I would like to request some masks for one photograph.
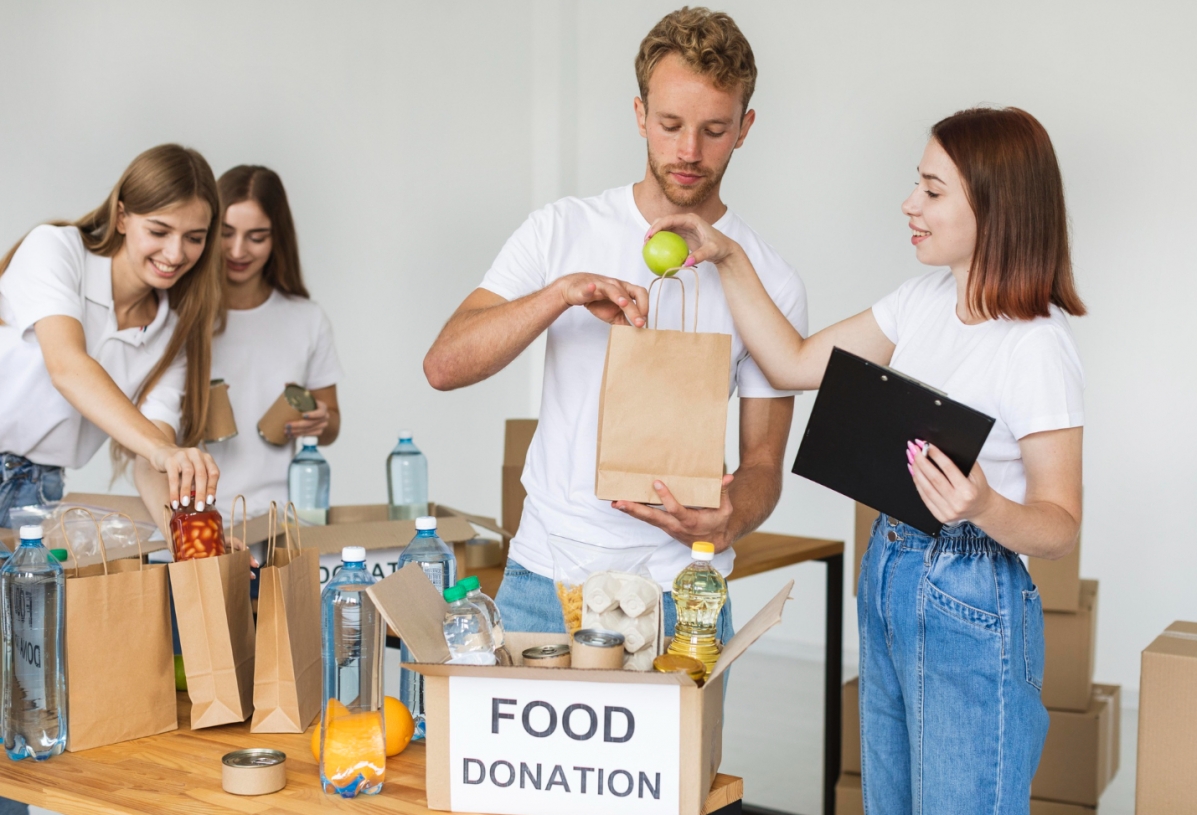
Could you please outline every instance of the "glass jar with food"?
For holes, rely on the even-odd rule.
[[[225,554],[226,550],[223,534],[223,527],[221,515],[213,506],[203,510],[196,510],[194,493],[189,506],[181,507],[174,511],[169,522],[174,552],[175,561],[214,557]]]

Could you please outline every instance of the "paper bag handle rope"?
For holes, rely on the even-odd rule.
[[[267,521],[267,528],[266,555],[263,567],[269,567],[274,565],[274,557],[277,533],[277,501],[270,501],[269,514]]]
[[[699,277],[696,267],[675,267],[667,271],[666,274],[653,280],[648,288],[649,298],[651,300],[653,286],[666,280],[676,281],[681,286],[681,330],[685,333],[685,322],[686,302],[684,282],[675,273],[689,269],[694,274],[695,290],[695,300],[694,309],[693,332],[697,333],[699,302]],[[656,305],[653,309],[653,329],[656,330],[660,312],[660,301],[664,286],[657,290],[657,300]]]
[[[74,563],[75,577],[79,577],[79,561],[75,553],[66,529],[66,516],[73,512],[80,512],[87,515],[96,529],[97,541],[100,549],[105,575],[109,574],[106,553],[99,524],[91,511],[83,507],[71,507],[66,510],[60,518],[59,522],[64,541]]]
[[[136,524],[127,513],[113,511],[103,516],[100,520],[101,525],[107,518],[120,517],[128,521],[132,527],[138,550],[138,559],[139,571],[144,570],[144,555],[142,543]],[[101,542],[103,537],[102,528],[99,533]]]
[[[290,534],[291,524],[289,520],[293,523],[295,531],[295,550],[298,551],[302,548],[299,519],[297,510],[293,502],[288,501],[285,510],[283,526],[285,538],[285,548],[289,553],[292,549],[291,538]]]

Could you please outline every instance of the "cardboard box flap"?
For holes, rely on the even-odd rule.
[[[1175,621],[1145,649],[1144,653],[1160,654],[1192,658],[1197,658],[1197,622]]]
[[[342,547],[350,545],[362,546],[368,550],[406,546],[416,535],[415,520],[388,520],[387,505],[381,504],[341,506],[329,508],[329,525],[303,525],[301,532],[302,546],[318,549],[322,554],[339,554]],[[440,538],[450,544],[467,541],[477,536],[471,521],[475,517],[433,505],[429,508],[438,521],[437,532]],[[268,513],[249,519],[246,530],[247,544],[251,545],[265,541],[268,535]],[[240,538],[240,520],[231,525],[235,533]],[[481,518],[497,528],[492,519]],[[500,528],[497,534],[503,534]]]
[[[765,605],[725,646],[707,681],[707,687],[719,676],[758,639],[769,629],[781,622],[785,602],[790,599],[789,594],[795,582],[792,578],[776,596]]]
[[[629,683],[671,685],[694,687],[694,681],[683,673],[660,673],[655,671],[609,670],[558,668],[514,667],[455,665],[418,662],[414,663],[403,663],[403,667],[427,676],[464,676],[503,679],[547,680],[611,684],[625,684]]]
[[[368,588],[367,592],[389,626],[397,632],[410,652],[421,662],[444,663],[451,657],[443,635],[442,621],[448,606],[416,562],[408,565]]]
[[[80,493],[67,493],[60,502],[62,506],[80,506],[90,509],[100,509],[106,512],[120,512],[126,514],[133,520],[153,524],[157,526],[161,519],[154,519],[150,514],[141,498],[137,496]]]
[[[507,419],[505,428],[504,466],[512,466],[523,467],[528,449],[536,430],[538,423],[537,419]]]
[[[449,516],[454,516],[464,519],[473,525],[490,531],[502,537],[511,537],[513,533],[510,532],[499,525],[496,519],[484,516],[476,515],[457,510],[441,503],[438,507],[438,511],[443,511]]]

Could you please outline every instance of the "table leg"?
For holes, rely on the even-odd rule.
[[[822,559],[827,564],[826,581],[825,683],[824,716],[824,758],[823,815],[835,815],[835,789],[840,771],[841,757],[842,700],[843,578],[843,554]]]

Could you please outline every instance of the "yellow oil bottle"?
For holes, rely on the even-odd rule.
[[[727,597],[727,586],[724,577],[710,565],[714,555],[714,546],[708,542],[695,542],[692,546],[693,562],[674,579],[672,595],[677,609],[676,630],[668,653],[695,658],[705,665],[707,679],[721,652],[723,646],[717,639],[717,620]]]

